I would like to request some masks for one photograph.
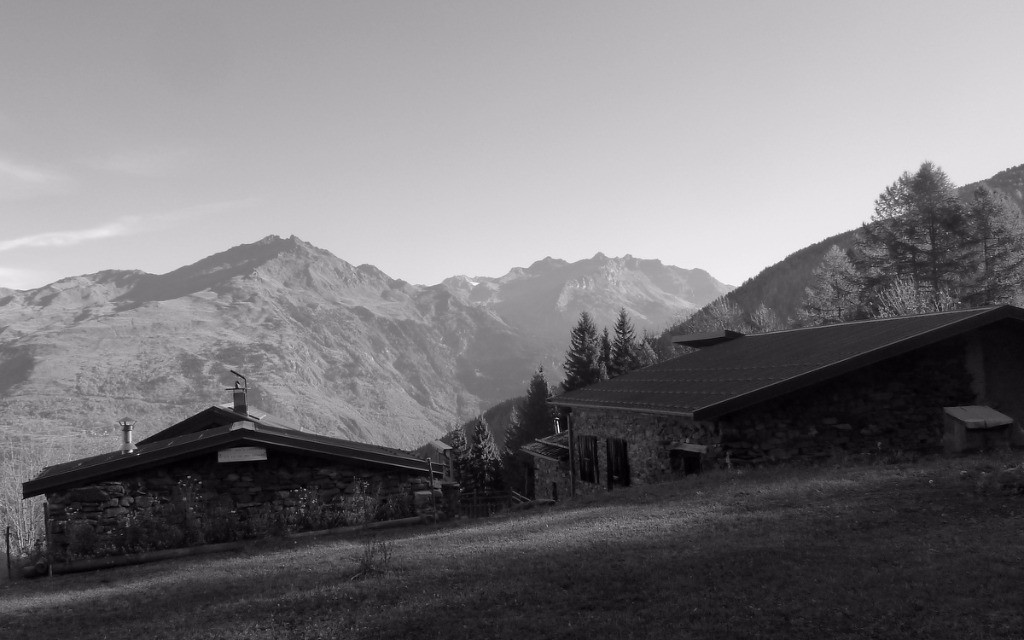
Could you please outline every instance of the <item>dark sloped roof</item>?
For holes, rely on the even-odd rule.
[[[197,415],[218,416],[228,421],[224,424],[206,423],[206,428],[185,430],[179,435],[141,441],[134,453],[124,454],[119,451],[81,459],[44,468],[33,480],[23,483],[23,498],[111,478],[235,446],[263,446],[278,451],[348,461],[358,465],[397,470],[426,475],[425,461],[410,454],[393,449],[298,431],[291,428],[266,424],[258,420],[239,420],[235,412],[221,413],[224,407],[212,407]],[[165,434],[186,421],[157,434]]]
[[[744,336],[551,398],[550,404],[573,407],[605,408],[685,416],[695,419],[712,419],[878,362],[996,322],[1007,322],[1024,327],[1024,310],[1008,305],[994,307],[875,320]]]
[[[546,437],[538,439],[521,447],[520,450],[525,453],[532,456],[557,461],[567,460],[569,456],[568,437],[568,432],[563,432]]]
[[[198,432],[204,430],[237,422],[249,422],[261,426],[270,426],[288,429],[296,429],[291,424],[269,415],[254,407],[250,407],[248,413],[242,413],[234,411],[233,403],[212,406],[181,421],[145,439],[138,441],[139,446],[162,440]]]

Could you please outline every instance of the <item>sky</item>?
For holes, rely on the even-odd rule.
[[[734,286],[800,248],[868,221],[877,195],[903,173],[932,160],[960,185],[1024,163],[1022,1],[731,1],[470,1],[234,2],[77,2],[10,0],[0,3],[0,287],[25,289],[104,269],[137,269],[160,274],[266,235],[297,236],[354,264],[372,263],[392,277],[428,286],[452,275],[497,276],[549,256],[574,261],[597,254],[654,258],[679,267],[703,269]]]

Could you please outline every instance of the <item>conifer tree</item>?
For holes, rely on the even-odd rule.
[[[778,314],[775,310],[767,306],[762,301],[755,310],[750,315],[750,321],[755,333],[764,333],[784,330],[790,328],[787,324]]]
[[[470,453],[470,447],[463,427],[456,427],[449,432],[443,439],[449,442],[451,449],[449,453],[452,464],[452,469],[455,479],[461,483],[466,477],[468,473]]]
[[[508,425],[505,432],[504,446],[501,449],[501,457],[504,464],[514,456],[520,445],[517,445],[518,440],[522,437],[523,429],[521,413],[519,403],[512,406],[508,420]]]
[[[863,239],[859,246],[863,261],[862,271],[866,279],[868,294],[877,294],[898,278],[903,278],[905,283],[912,282],[921,296],[937,298],[948,295],[956,296],[966,274],[964,236],[966,219],[964,206],[958,197],[954,185],[940,168],[925,161],[914,175],[906,172],[895,182],[884,190],[875,202],[875,212],[870,222],[862,227]]]
[[[852,319],[857,310],[862,290],[861,280],[851,260],[838,246],[832,245],[823,258],[822,263],[812,271],[812,285],[806,288],[800,314],[800,323],[806,326],[814,326],[839,323]]]
[[[522,446],[541,438],[554,434],[554,412],[551,406],[546,403],[551,391],[544,375],[543,367],[539,367],[530,380],[526,396],[516,410],[517,421],[515,428],[510,429],[506,435],[505,450],[502,457],[502,462],[505,473],[506,482],[517,487],[527,466],[521,456],[517,455]]]
[[[597,382],[600,378],[600,341],[596,327],[589,313],[583,310],[577,324],[572,330],[570,336],[570,348],[567,352],[563,368],[565,375],[563,386],[566,392],[575,389]]]
[[[605,373],[600,379],[607,379],[610,368],[610,363],[612,347],[608,328],[604,326],[601,336],[599,358],[599,367],[603,367]]]
[[[973,199],[967,209],[968,245],[973,269],[963,297],[972,305],[980,306],[1010,302],[1017,291],[1024,275],[1024,230],[1019,208],[1003,194],[983,185],[974,190]]]
[[[620,309],[614,328],[614,339],[611,346],[608,368],[609,377],[614,377],[639,367],[638,348],[634,327],[624,307]]]
[[[471,491],[482,491],[495,490],[501,488],[501,465],[497,446],[485,418],[481,414],[474,424],[469,449],[469,453],[466,472],[466,479],[462,483],[464,487]]]
[[[655,364],[674,356],[671,351],[660,351],[659,348],[661,344],[658,337],[645,328],[642,336],[637,343],[637,348],[635,354],[637,368],[641,368]]]

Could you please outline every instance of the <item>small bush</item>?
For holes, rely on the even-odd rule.
[[[404,494],[401,495],[393,494],[388,496],[378,507],[376,513],[376,520],[389,520],[402,518],[410,516],[414,513],[414,509],[411,496]]]
[[[206,506],[201,525],[203,542],[208,543],[219,543],[237,540],[243,536],[243,529],[236,512],[227,505],[215,504]]]
[[[356,483],[353,494],[345,497],[342,502],[342,514],[345,525],[358,525],[373,521],[376,514],[379,501],[379,488],[371,491],[368,482],[362,481]]]
[[[318,489],[314,487],[305,487],[290,491],[296,504],[290,511],[289,525],[292,530],[314,530],[324,528],[324,505],[320,497]]]
[[[393,555],[393,542],[389,540],[380,540],[375,536],[364,541],[361,555],[359,559],[358,570],[352,579],[363,579],[371,577],[385,577],[391,570],[391,562]]]
[[[242,535],[246,538],[261,538],[272,534],[275,515],[268,505],[264,505],[259,508],[251,508],[246,511],[245,518],[242,522]]]

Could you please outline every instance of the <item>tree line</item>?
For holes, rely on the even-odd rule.
[[[871,221],[862,226],[856,243],[846,252],[833,245],[813,273],[812,285],[807,287],[797,322],[804,327],[872,317],[884,317],[1015,302],[1024,276],[1024,226],[1019,208],[1009,197],[984,185],[977,187],[966,203],[942,169],[927,161],[914,173],[905,172],[877,197]]]
[[[659,338],[663,347],[670,344],[672,334],[705,332],[724,328],[750,334],[790,328],[1007,303],[1020,303],[1024,268],[1024,226],[1020,209],[1010,196],[981,184],[969,194],[961,194],[941,168],[927,161],[914,172],[905,172],[877,196],[872,217],[853,234],[838,234],[825,252],[818,244],[787,258],[785,276],[776,275],[757,284],[763,302],[750,311],[757,298],[744,297],[745,310],[732,293],[722,296]],[[765,305],[764,299],[790,300],[791,294],[777,295],[780,288],[792,289],[798,281],[803,290],[795,310],[789,305],[784,315]],[[810,283],[805,278],[805,254],[822,253],[819,264],[810,269]]]
[[[660,360],[657,337],[646,331],[638,335],[628,312],[623,308],[619,312],[612,330],[605,328],[599,332],[590,313],[584,310],[571,331],[563,365],[564,380],[554,387],[548,383],[543,367],[538,367],[529,381],[525,395],[513,405],[503,446],[498,446],[483,415],[479,416],[467,426],[454,429],[443,438],[452,448],[451,455],[456,476],[465,491],[499,491],[508,486],[520,487],[528,464],[519,453],[522,446],[541,438],[555,434],[554,413],[547,400],[556,391],[569,391],[652,364]]]

